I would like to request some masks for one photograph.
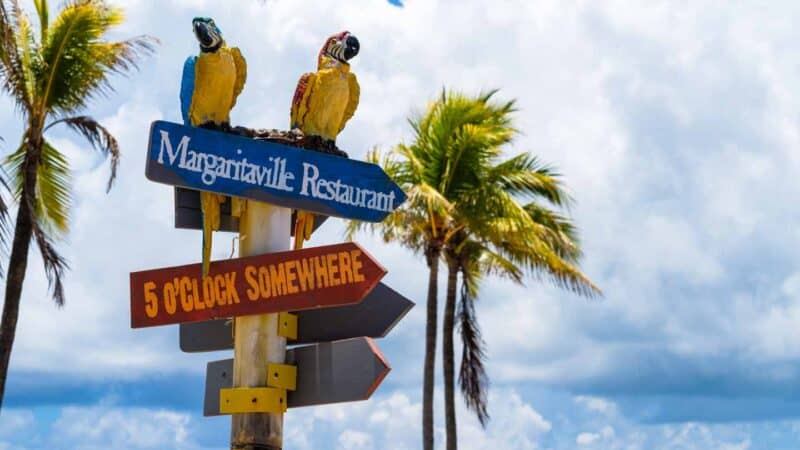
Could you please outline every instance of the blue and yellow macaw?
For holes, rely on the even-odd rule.
[[[360,89],[356,77],[350,70],[349,61],[358,54],[360,47],[358,39],[347,31],[329,37],[318,54],[318,66],[316,72],[303,74],[297,85],[291,108],[291,128],[299,128],[306,136],[318,136],[334,145],[336,138],[354,114],[359,102]],[[298,211],[295,227],[295,249],[302,248],[303,241],[309,239],[313,228],[313,214],[303,211]]]
[[[229,48],[222,37],[222,33],[211,18],[198,17],[193,19],[193,30],[200,47],[200,55],[190,56],[184,64],[180,95],[182,116],[185,124],[200,127],[226,131],[230,129],[230,112],[236,103],[237,98],[243,89],[246,79],[246,62],[238,48]],[[213,231],[219,229],[220,215],[220,204],[226,199],[222,195],[201,191],[201,206],[203,218],[203,239],[202,272],[204,277],[208,271]]]

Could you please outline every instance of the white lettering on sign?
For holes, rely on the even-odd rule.
[[[244,158],[227,158],[218,155],[197,151],[189,148],[191,137],[184,135],[180,140],[176,148],[172,145],[168,131],[160,130],[161,139],[157,162],[165,166],[176,166],[181,169],[201,174],[201,182],[210,187],[220,178],[271,188],[293,193],[294,188],[290,183],[296,179],[295,174],[286,169],[286,158],[276,157],[267,157],[267,166],[251,162]],[[389,212],[394,211],[396,198],[394,190],[387,193],[357,187],[343,183],[340,179],[325,179],[320,177],[319,168],[314,164],[303,162],[303,174],[300,186],[300,195],[368,209]],[[241,155],[242,151],[238,149],[235,154]]]
[[[303,175],[300,194],[326,200],[331,200],[344,204],[377,210],[390,212],[394,210],[395,193],[393,191],[388,194],[372,190],[359,188],[342,183],[340,179],[334,181],[320,178],[317,166],[303,162]]]

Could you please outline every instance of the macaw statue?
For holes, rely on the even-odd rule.
[[[230,131],[230,112],[236,103],[237,98],[243,89],[246,79],[246,62],[238,48],[228,48],[219,29],[212,18],[196,17],[192,22],[194,34],[199,43],[200,55],[188,57],[184,65],[180,95],[182,116],[185,124],[199,127],[226,131]],[[222,195],[201,191],[201,207],[203,219],[203,239],[202,272],[204,277],[208,271],[213,231],[219,229],[220,217],[220,204],[226,199]]]
[[[291,129],[298,128],[307,136],[317,136],[334,149],[336,137],[343,129],[348,121],[354,114],[359,102],[360,89],[356,77],[350,70],[349,61],[358,54],[360,47],[358,39],[347,31],[328,37],[319,53],[317,72],[303,74],[298,83],[293,97],[291,109]],[[295,249],[302,248],[303,241],[309,239],[313,228],[313,214],[298,210],[295,228]]]

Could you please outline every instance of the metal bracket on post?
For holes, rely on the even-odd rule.
[[[278,327],[278,336],[284,337],[288,340],[296,340],[298,331],[298,318],[296,314],[285,312],[280,312],[278,320],[279,320]]]
[[[267,385],[270,387],[279,388],[291,391],[296,390],[297,372],[297,367],[293,365],[280,364],[274,363],[269,363],[267,368],[268,374]]]
[[[220,390],[220,414],[267,413],[284,413],[287,409],[287,404],[286,389],[267,387],[265,388],[228,388]]]

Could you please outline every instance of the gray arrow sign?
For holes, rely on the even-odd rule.
[[[289,344],[303,344],[332,341],[362,336],[377,338],[385,336],[415,304],[384,284],[380,282],[361,303],[347,306],[300,311],[296,313],[298,317],[298,339]],[[185,352],[197,352],[225,350],[234,348],[230,320],[220,319],[209,321],[180,324],[180,348]]]
[[[195,190],[179,187],[175,187],[174,192],[174,202],[175,228],[202,230],[202,216],[200,200],[200,192]],[[230,197],[227,197],[221,205],[220,212],[220,224],[219,231],[234,232],[238,232],[239,226],[239,220],[231,215],[232,202]],[[328,218],[328,216],[320,215],[314,215],[314,221],[313,230],[316,231]],[[292,220],[291,233],[294,234],[294,223],[296,216],[296,211],[292,212]]]
[[[368,399],[391,369],[371,338],[360,337],[346,340],[293,348],[287,351],[286,364],[297,365],[297,390],[288,392],[288,408],[363,400]],[[205,389],[204,416],[219,416],[219,389],[232,387],[233,358],[208,363]]]

